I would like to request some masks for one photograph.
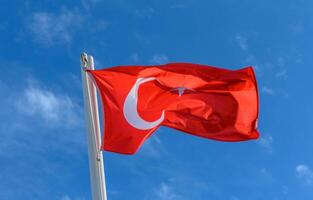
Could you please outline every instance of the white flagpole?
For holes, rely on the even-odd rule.
[[[82,67],[81,69],[83,89],[84,96],[85,114],[87,125],[87,133],[89,161],[90,175],[92,195],[92,200],[107,200],[106,191],[105,179],[104,172],[103,155],[100,149],[101,138],[100,129],[98,108],[97,93],[96,88],[86,71],[83,69],[94,69],[94,64],[93,57],[84,53],[81,56],[81,63]]]

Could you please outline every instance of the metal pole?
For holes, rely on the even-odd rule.
[[[94,64],[93,57],[84,53],[81,56],[81,63],[82,67],[81,69],[83,89],[84,98],[85,116],[87,124],[87,131],[88,150],[89,160],[90,176],[91,184],[92,200],[107,200],[104,170],[103,159],[103,155],[100,149],[100,144],[101,138],[100,129],[98,108],[97,93],[95,85],[92,82],[91,78],[84,69],[85,68],[94,70]]]

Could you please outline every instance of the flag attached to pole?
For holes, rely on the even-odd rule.
[[[171,63],[166,65],[154,66],[122,66],[98,70],[87,70],[93,78],[100,92],[104,110],[104,136],[101,149],[124,154],[134,154],[145,140],[160,126],[166,126],[200,137],[229,142],[249,140],[258,138],[259,134],[257,130],[258,108],[258,93],[256,79],[252,67],[235,70],[230,70],[202,65],[186,63]]]

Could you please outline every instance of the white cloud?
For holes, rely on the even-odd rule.
[[[272,180],[273,180],[273,177],[271,173],[268,169],[264,168],[261,168],[260,173],[263,179]]]
[[[135,31],[134,33],[134,37],[141,43],[145,45],[147,45],[151,44],[151,40],[144,34],[138,33],[140,32]]]
[[[84,198],[78,197],[73,197],[60,194],[60,190],[56,191],[56,188],[64,187],[64,185],[70,185],[75,181],[72,177],[77,177],[78,173],[74,170],[77,165],[84,162],[82,158],[87,156],[86,143],[81,107],[77,104],[75,98],[70,96],[63,92],[56,92],[50,89],[34,80],[29,81],[22,79],[28,75],[16,72],[18,82],[4,82],[0,81],[0,102],[2,106],[0,114],[1,121],[0,126],[1,137],[0,144],[0,160],[6,160],[8,165],[2,169],[3,173],[0,173],[0,179],[5,181],[0,187],[1,199],[42,199],[46,199],[52,195],[57,196],[55,199],[64,199],[79,200]],[[43,176],[48,177],[54,177],[52,182],[55,187],[51,189],[51,182],[42,179]],[[50,159],[56,155],[59,159]],[[13,171],[17,176],[11,176]],[[60,174],[64,170],[68,172]],[[5,190],[5,197],[2,195]],[[71,124],[73,120],[76,124]]]
[[[250,63],[255,63],[257,59],[256,58],[254,55],[251,54],[247,56],[245,60],[245,62]]]
[[[51,151],[58,149],[62,149],[66,153],[78,155],[77,150],[85,146],[85,139],[83,113],[83,109],[75,100],[75,99],[62,92],[55,92],[31,79],[32,83],[25,84],[24,89],[17,91],[8,86],[4,89],[0,90],[3,92],[10,91],[7,96],[2,96],[2,100],[1,102],[3,106],[2,118],[2,122],[0,125],[0,131],[5,132],[2,136],[4,140],[0,142],[0,156],[12,156],[4,153],[16,148],[23,149],[26,151],[35,151],[44,152],[48,150]],[[72,148],[67,148],[66,144],[71,144]],[[46,141],[46,137],[50,138],[49,142]],[[44,141],[45,145],[41,145]],[[63,145],[59,145],[61,141]]]
[[[272,147],[273,143],[273,137],[270,135],[262,135],[262,136],[259,140],[259,144],[265,149],[269,152],[271,153],[273,151]]]
[[[295,62],[300,64],[303,63],[303,55],[299,53],[296,55],[296,57]]]
[[[248,49],[247,40],[245,37],[239,34],[237,34],[235,38],[235,39],[241,50],[246,51]]]
[[[174,168],[174,170],[170,172],[177,175],[177,177],[170,178],[168,181],[162,182],[156,187],[155,188],[153,193],[151,195],[155,198],[151,198],[150,194],[148,199],[169,200],[175,200],[196,199],[203,199],[203,192],[209,192],[209,189],[212,194],[215,193],[215,189],[213,187],[215,186],[207,186],[210,184],[207,182],[200,181],[192,177],[188,177],[181,173],[182,172],[177,173]]]
[[[179,199],[177,194],[175,193],[173,188],[172,187],[165,183],[161,183],[159,187],[156,191],[156,194],[159,200],[170,200]]]
[[[289,191],[289,188],[285,185],[282,186],[282,191],[284,195],[287,195]]]
[[[69,96],[62,94],[58,94],[51,91],[47,89],[43,89],[38,86],[30,85],[24,89],[21,95],[18,99],[16,103],[16,108],[22,113],[29,116],[38,116],[42,118],[50,123],[58,123],[58,122],[62,123],[66,123],[72,125],[76,123],[79,117],[77,111],[81,110],[71,99]]]
[[[140,10],[136,10],[135,13],[135,15],[142,18],[151,18],[155,12],[155,11],[152,7],[148,7]]]
[[[313,183],[313,172],[310,168],[309,166],[302,164],[300,164],[296,166],[296,173],[297,177],[301,180],[306,184],[308,185],[312,185]]]
[[[280,57],[277,58],[277,64],[281,67],[283,67],[285,64],[285,59],[284,58],[280,56]]]
[[[67,195],[66,195],[60,198],[62,199],[59,200],[71,200],[71,198]]]
[[[146,141],[145,142],[141,148],[140,147],[139,153],[143,155],[144,156],[156,159],[160,158],[163,155],[161,154],[165,154],[166,152],[159,137],[158,138],[157,133],[155,133]]]
[[[29,30],[32,35],[34,40],[37,42],[47,46],[51,46],[57,43],[70,43],[72,39],[72,35],[74,32],[80,25],[82,21],[82,16],[76,12],[71,11],[64,9],[58,14],[46,12],[37,12],[32,15],[30,20],[27,25]]]
[[[239,200],[239,198],[235,196],[231,196],[230,199],[231,200]]]
[[[81,3],[84,9],[88,11],[92,8],[90,7],[92,7],[101,1],[102,0],[81,0]]]
[[[169,61],[168,57],[162,54],[158,54],[154,55],[150,61],[151,63],[156,64],[164,64],[169,62]]]
[[[280,71],[275,74],[275,77],[278,78],[286,78],[287,76],[287,71],[288,70],[284,69]]]
[[[104,20],[99,20],[96,22],[96,26],[94,27],[97,27],[93,29],[96,30],[102,31],[107,29],[110,24],[108,21]]]
[[[68,195],[63,195],[65,196],[62,196],[60,200],[85,200],[85,198],[80,197],[72,198]]]
[[[264,92],[266,94],[271,95],[275,95],[275,91],[271,88],[264,86],[262,88],[262,92]]]
[[[130,57],[133,62],[138,62],[139,61],[139,57],[138,53],[133,53],[133,55],[132,53]]]
[[[290,25],[291,31],[295,34],[299,35],[303,33],[305,29],[304,23],[301,21],[297,21],[297,22]]]

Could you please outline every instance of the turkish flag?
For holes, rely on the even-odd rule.
[[[229,142],[256,139],[259,135],[256,129],[258,116],[258,93],[256,79],[252,67],[235,70],[230,70],[197,64],[183,63],[171,63],[166,65],[154,66],[121,66],[99,70],[87,70],[94,79],[102,98],[104,118],[104,134],[101,149],[124,154],[134,154],[145,140],[160,126],[166,126],[200,137]]]

